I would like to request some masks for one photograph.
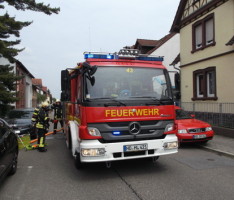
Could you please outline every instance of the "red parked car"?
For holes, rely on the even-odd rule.
[[[179,107],[176,107],[176,123],[178,127],[178,131],[177,135],[179,142],[183,143],[188,142],[201,142],[205,143],[212,139],[214,135],[214,131],[212,129],[211,125],[207,123],[200,120],[195,119],[193,115],[189,115],[189,114]]]

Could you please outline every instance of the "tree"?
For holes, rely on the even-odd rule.
[[[37,104],[39,104],[43,102],[47,99],[47,96],[44,94],[37,93]]]
[[[30,25],[33,22],[25,22],[17,21],[14,17],[10,17],[7,12],[0,16],[0,59],[4,58],[8,59],[10,63],[15,63],[15,58],[23,49],[14,48],[16,47],[14,46],[20,44],[20,39],[12,40],[12,37],[20,38],[20,30],[25,27]],[[17,99],[15,95],[12,91],[16,90],[15,89],[15,82],[21,78],[15,75],[12,71],[13,68],[8,65],[0,65],[0,103],[1,107],[8,104],[16,101]],[[14,7],[18,10],[22,10],[23,11],[28,10],[45,13],[45,14],[50,15],[54,13],[57,14],[61,10],[58,8],[51,8],[49,3],[47,6],[43,3],[38,3],[34,0],[0,0],[0,11],[5,9],[5,5],[7,4]]]
[[[17,56],[19,52],[23,50],[24,49],[17,49],[13,47],[21,42],[20,41],[20,40],[9,41],[10,36],[14,36],[18,38],[20,37],[20,33],[19,31],[23,28],[30,25],[33,22],[23,22],[17,21],[16,22],[15,17],[10,17],[8,13],[3,14],[5,15],[0,16],[0,55],[3,57],[7,58],[10,62],[14,62],[14,57]],[[40,12],[42,12],[48,15],[50,15],[53,13],[59,14],[57,13],[61,10],[58,8],[51,8],[50,5],[44,5],[44,3],[36,3],[35,0],[0,0],[0,10],[5,8],[6,7],[2,4],[4,3],[8,3],[7,4],[14,7],[18,10],[23,10],[21,11],[30,10]]]
[[[22,76],[14,76],[16,75],[12,72],[13,68],[12,66],[8,65],[1,65],[0,70],[0,102],[4,103],[2,104],[12,103],[16,101],[17,99],[15,90],[16,82],[22,78]],[[8,92],[10,91],[15,91],[13,92]]]
[[[18,100],[18,99],[16,96],[15,85],[16,87],[16,82],[22,78],[21,76],[14,76],[16,75],[12,72],[13,68],[12,66],[8,65],[1,65],[0,68],[0,116],[4,116],[8,111],[10,108],[9,103],[12,103]]]

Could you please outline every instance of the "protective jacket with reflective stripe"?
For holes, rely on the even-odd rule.
[[[41,108],[40,108],[38,112],[38,115],[36,123],[36,128],[43,129],[47,129],[49,126],[49,119],[48,114],[45,109]]]

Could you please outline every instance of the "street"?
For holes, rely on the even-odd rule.
[[[213,152],[206,151],[197,146],[191,145],[183,145],[179,150],[178,154],[160,157],[158,161],[154,164],[149,160],[134,160],[118,162],[113,163],[110,169],[106,168],[105,163],[89,164],[86,168],[79,171],[75,168],[72,157],[66,146],[63,134],[59,133],[47,137],[48,149],[47,153],[41,153],[35,150],[27,151],[21,150],[19,156],[18,169],[16,174],[7,178],[0,186],[0,199],[22,199],[26,200],[43,199],[64,199],[95,200],[129,200],[182,199],[190,200],[203,199],[209,200],[232,199],[234,193],[233,189],[234,181],[234,159],[227,157],[218,155]]]

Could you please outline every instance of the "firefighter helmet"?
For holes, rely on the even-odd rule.
[[[49,106],[48,102],[44,102],[40,105],[43,107],[48,107]]]

